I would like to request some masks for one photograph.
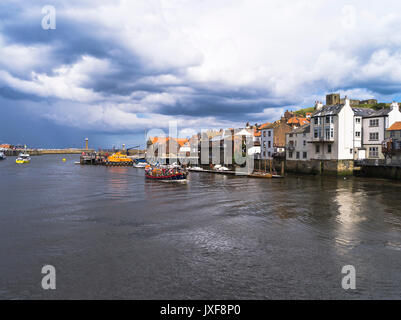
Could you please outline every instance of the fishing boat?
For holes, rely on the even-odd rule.
[[[30,163],[30,161],[31,159],[29,154],[25,153],[20,153],[16,160],[17,165],[18,164],[21,164]]]
[[[148,179],[160,181],[186,181],[186,180],[188,173],[186,170],[181,167],[171,166],[159,166],[161,165],[155,166],[147,165],[145,168],[145,177]]]
[[[5,154],[2,152],[0,152],[0,160],[5,160],[6,158]]]

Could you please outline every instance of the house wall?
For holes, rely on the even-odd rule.
[[[320,128],[323,138],[325,134],[325,127],[333,128],[334,132],[334,142],[313,142],[309,144],[311,144],[310,151],[310,159],[329,160],[337,159],[338,155],[338,123],[339,123],[337,115],[332,115],[333,119],[333,123],[327,124],[325,122],[325,117],[319,117],[319,124],[316,125],[314,122],[314,117],[311,121],[310,138],[311,142],[314,136],[314,132],[315,128]],[[328,147],[329,143],[331,146],[331,153],[328,152]],[[319,152],[316,152],[316,145],[319,145]]]
[[[337,153],[338,151],[337,160],[353,160],[354,156],[354,135],[355,137],[354,128],[354,113],[349,103],[347,102],[338,114],[338,127],[337,125],[338,131],[338,144],[337,149],[338,147]]]
[[[312,149],[311,143],[307,143],[310,139],[310,134],[308,133],[292,133],[292,137],[291,138],[291,133],[287,133],[286,136],[286,158],[292,160],[298,160],[305,161],[310,160],[311,149]],[[288,146],[291,145],[291,141],[293,142],[292,145],[294,146],[294,150],[292,150],[292,157],[290,157],[291,153],[291,150],[289,150]],[[304,152],[306,152],[306,158],[302,157]],[[297,152],[299,152],[299,159],[297,159]]]
[[[274,150],[274,131],[271,127],[271,129],[263,129],[261,132],[261,159],[272,159],[272,157]],[[268,147],[269,145],[269,140],[270,142],[270,148]],[[270,138],[269,135],[269,131],[270,133]],[[269,155],[269,151],[270,153],[270,158]]]

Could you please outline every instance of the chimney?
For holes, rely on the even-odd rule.
[[[390,106],[391,111],[392,110],[396,108],[397,108],[399,112],[399,104],[396,102],[394,100]]]
[[[350,101],[347,95],[345,97],[345,105],[349,105],[350,107]]]
[[[316,110],[321,110],[323,108],[323,104],[321,102],[317,101],[316,102],[314,108]]]

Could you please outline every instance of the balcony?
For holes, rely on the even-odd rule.
[[[329,137],[325,136],[327,137],[316,137],[318,138],[312,137],[308,142],[312,143],[317,142],[329,142],[331,143],[335,141],[334,137]]]
[[[287,144],[286,147],[287,150],[290,151],[294,151],[295,150],[295,146],[292,144]]]

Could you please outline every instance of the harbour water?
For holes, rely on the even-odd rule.
[[[115,299],[304,299],[309,298],[326,299],[401,298],[401,183],[389,180],[303,176],[289,176],[284,179],[258,179],[191,172],[187,184],[164,183],[144,180],[144,170],[127,167],[79,166],[73,163],[80,160],[78,155],[48,155],[35,157],[26,165],[15,165],[15,158],[10,157],[0,163],[0,298],[7,299]],[[41,268],[48,263],[56,268],[57,290],[43,290]],[[356,270],[356,290],[344,290],[341,286],[343,265],[353,265]]]

